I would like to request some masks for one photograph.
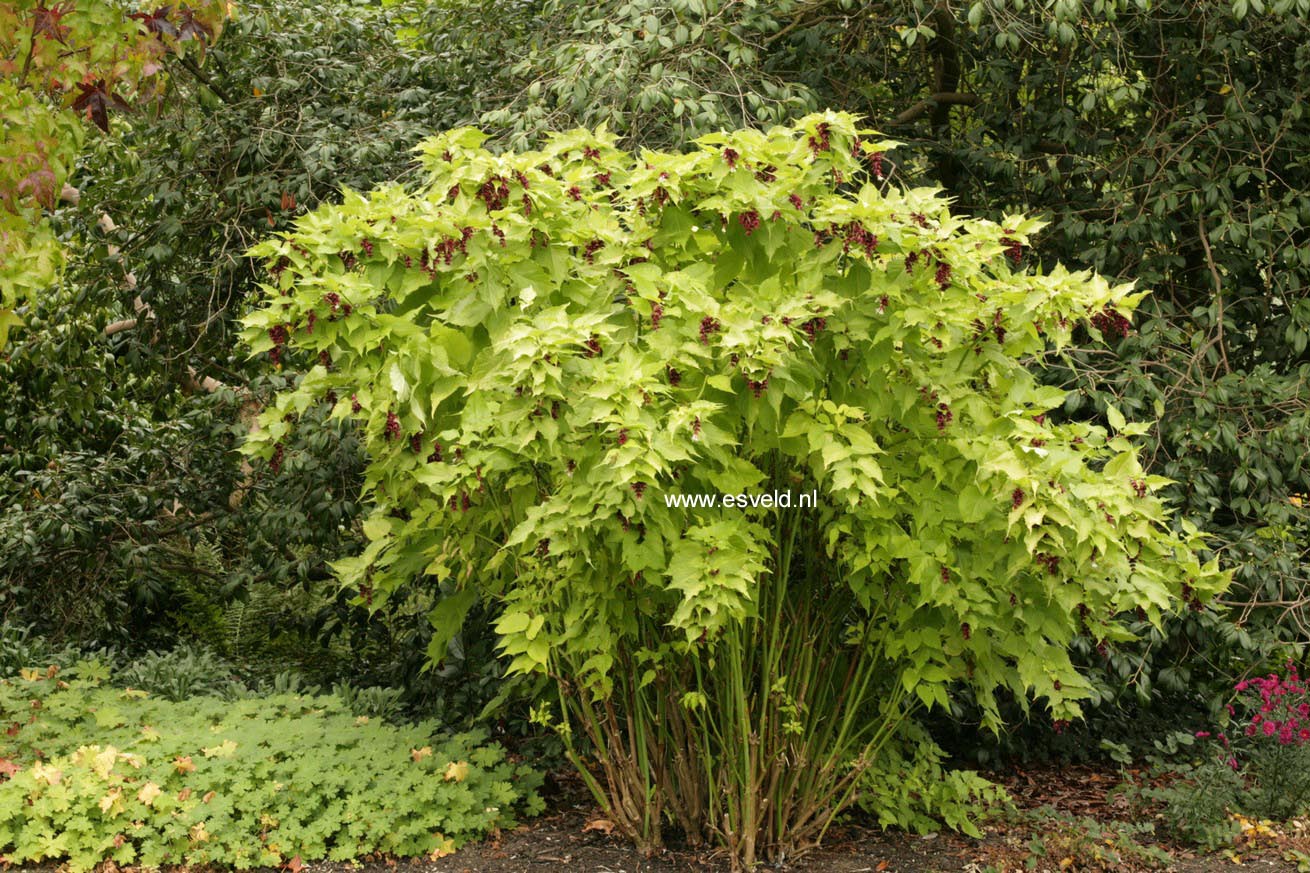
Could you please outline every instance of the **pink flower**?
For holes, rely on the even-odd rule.
[[[1272,736],[1277,732],[1278,728],[1276,722],[1268,721],[1264,723],[1263,731],[1266,736]]]
[[[1198,731],[1194,734],[1196,738],[1208,738],[1212,735],[1207,731]]]

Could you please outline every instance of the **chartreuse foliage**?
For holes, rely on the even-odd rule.
[[[1142,429],[1111,412],[1112,429],[1046,419],[1065,393],[1039,384],[1024,363],[1061,352],[1076,326],[1118,328],[1142,295],[1087,273],[1017,271],[1010,261],[1038,223],[1015,215],[1001,224],[953,216],[933,190],[892,188],[878,174],[883,148],[848,115],[826,113],[784,128],[707,136],[688,154],[622,152],[604,130],[555,136],[539,151],[493,156],[476,130],[453,130],[421,146],[427,181],[414,191],[391,185],[304,216],[293,232],[254,249],[272,267],[264,306],[247,318],[251,348],[303,366],[305,377],[264,413],[249,451],[276,458],[298,415],[321,402],[358,422],[368,452],[366,550],[337,568],[373,605],[420,579],[446,593],[431,619],[448,635],[479,597],[501,604],[498,629],[514,672],[546,671],[560,687],[559,729],[591,739],[598,769],[590,784],[618,825],[644,846],[658,845],[666,817],[694,840],[712,838],[744,864],[805,849],[860,792],[862,778],[918,706],[944,705],[952,683],[968,683],[995,725],[997,691],[1044,701],[1056,718],[1076,717],[1088,687],[1066,653],[1074,636],[1126,640],[1123,617],[1139,611],[1154,623],[1184,600],[1208,600],[1228,577],[1196,556],[1203,540],[1189,524],[1173,529],[1131,441]],[[818,509],[672,507],[666,495],[817,490]]]
[[[506,762],[504,752],[475,733],[436,737],[430,723],[401,728],[351,714],[338,698],[282,695],[231,702],[205,696],[178,703],[102,685],[108,670],[85,661],[69,669],[24,670],[20,678],[0,681],[0,716],[13,725],[0,744],[0,855],[10,863],[67,861],[74,871],[88,870],[101,861],[155,867],[166,864],[224,864],[241,869],[317,859],[345,860],[380,851],[397,855],[442,854],[497,827],[512,823],[515,809],[538,810],[537,774]]]

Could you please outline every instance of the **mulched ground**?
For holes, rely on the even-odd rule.
[[[1111,793],[1126,774],[1096,768],[1063,766],[1015,770],[991,776],[1007,787],[1021,812],[1017,817],[989,825],[982,840],[951,834],[920,836],[855,825],[832,830],[823,848],[775,869],[806,873],[996,873],[1162,870],[1196,873],[1239,870],[1296,872],[1297,864],[1282,859],[1289,846],[1310,852],[1310,832],[1294,840],[1284,837],[1255,846],[1243,846],[1237,860],[1221,854],[1203,856],[1175,847],[1158,845],[1174,858],[1168,862],[1096,860],[1094,850],[1116,834],[1111,830],[1096,834],[1097,824],[1131,823],[1142,816],[1124,797]],[[518,829],[436,860],[398,863],[394,873],[543,873],[548,870],[587,873],[719,873],[728,869],[723,860],[707,854],[672,848],[655,858],[642,858],[619,835],[606,833],[600,813],[573,785],[566,785],[553,799],[553,812]],[[1040,809],[1054,810],[1053,826],[1030,811]],[[1066,823],[1081,822],[1079,827],[1070,826],[1073,839],[1064,837]],[[1045,844],[1035,851],[1035,839]]]

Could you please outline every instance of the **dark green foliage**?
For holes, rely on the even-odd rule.
[[[246,689],[236,677],[234,669],[211,651],[195,646],[183,646],[168,652],[149,652],[133,660],[115,673],[116,684],[143,691],[166,700],[177,702],[200,696],[234,697],[243,694]]]

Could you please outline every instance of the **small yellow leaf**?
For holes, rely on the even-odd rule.
[[[1065,869],[1071,867],[1074,862],[1072,857],[1066,856],[1060,860],[1059,865],[1060,869]]]
[[[215,757],[224,758],[231,757],[235,752],[237,748],[237,744],[231,740],[227,740],[215,747],[202,748],[202,752],[206,758],[211,758]]]
[[[62,780],[63,775],[60,769],[38,762],[33,765],[32,770],[34,780],[44,782],[51,786],[59,784]]]
[[[116,748],[110,746],[94,755],[91,764],[93,771],[103,779],[107,779],[118,757],[118,752]]]
[[[156,729],[148,725],[142,728],[142,737],[145,742],[156,742],[161,738],[161,734]]]
[[[1232,92],[1233,88],[1232,88],[1231,84],[1226,83],[1220,87],[1219,92],[1222,96]]]
[[[467,777],[470,768],[468,762],[451,762],[446,768],[444,772],[444,777],[445,781],[450,781],[461,782]]]
[[[20,668],[20,677],[26,681],[37,681],[44,678],[41,672],[32,668]]]
[[[430,746],[426,746],[420,749],[411,749],[411,758],[414,762],[418,762],[432,755],[432,750]]]
[[[98,804],[101,811],[108,814],[121,797],[121,788],[115,787],[99,800]]]
[[[208,840],[210,836],[206,830],[205,822],[201,822],[190,828],[189,832],[192,842],[204,842]]]
[[[192,760],[191,756],[184,756],[175,758],[174,763],[175,770],[180,774],[194,771],[196,768]]]
[[[158,785],[152,782],[148,782],[137,792],[137,800],[148,806],[152,805],[155,799],[161,795],[162,791]]]

